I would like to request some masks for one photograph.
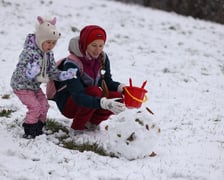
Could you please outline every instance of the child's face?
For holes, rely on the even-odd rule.
[[[57,41],[55,40],[46,40],[48,41],[44,41],[42,44],[42,48],[44,52],[47,52],[51,50],[55,47]]]
[[[87,50],[88,54],[94,58],[98,58],[99,54],[103,51],[104,45],[105,45],[103,40],[99,39],[100,40],[95,40],[92,42],[87,46]]]

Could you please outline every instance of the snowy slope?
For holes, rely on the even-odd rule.
[[[25,179],[29,180],[50,179],[60,179],[125,180],[220,180],[224,179],[224,104],[223,100],[224,80],[224,55],[222,51],[224,34],[224,26],[191,18],[133,5],[127,5],[107,0],[88,0],[84,1],[72,0],[58,1],[9,0],[0,2],[0,45],[1,49],[0,58],[1,69],[0,74],[0,110],[15,110],[10,117],[0,117],[0,176],[1,180],[10,179],[18,180]],[[148,100],[139,110],[129,110],[117,116],[113,116],[101,125],[101,130],[95,133],[89,133],[72,138],[81,143],[86,141],[97,142],[106,149],[116,154],[120,158],[113,158],[96,154],[92,152],[81,152],[64,148],[57,144],[57,139],[53,136],[42,135],[33,140],[21,139],[23,131],[21,126],[26,109],[14,95],[9,85],[10,78],[16,64],[27,33],[33,32],[37,15],[49,15],[57,17],[57,26],[63,35],[54,49],[56,60],[67,55],[68,40],[79,33],[70,31],[73,26],[79,29],[88,24],[98,24],[106,29],[108,37],[105,49],[111,61],[113,78],[127,84],[131,76],[134,85],[141,86],[142,82],[147,80]],[[71,121],[61,115],[53,102],[49,102],[51,106],[47,117],[53,118],[58,122],[69,128]],[[127,145],[127,137],[135,131],[136,139]],[[136,121],[137,117],[150,127],[150,132]],[[154,116],[146,111],[144,107],[149,107],[154,112]],[[148,156],[152,151],[156,153],[155,157]],[[10,95],[9,99],[4,99],[5,95]]]

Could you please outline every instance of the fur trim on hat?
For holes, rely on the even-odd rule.
[[[36,30],[35,34],[36,38],[36,43],[39,48],[43,51],[42,47],[42,43],[48,40],[56,40],[56,41],[60,38],[61,34],[56,29],[56,25],[55,27],[56,22],[56,18],[55,17],[51,20],[47,19],[43,19],[43,18],[39,16],[37,17],[38,23],[36,26]]]

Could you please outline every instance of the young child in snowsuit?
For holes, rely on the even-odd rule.
[[[56,66],[54,55],[52,51],[61,35],[57,30],[55,25],[56,23],[56,17],[51,20],[43,18],[39,16],[37,17],[38,23],[34,34],[28,34],[24,43],[24,47],[19,57],[19,61],[17,65],[15,70],[12,75],[10,84],[14,92],[20,100],[28,109],[23,125],[25,134],[22,136],[25,138],[34,138],[37,136],[43,134],[42,129],[46,123],[46,118],[49,107],[48,101],[40,86],[42,83],[46,83],[49,79],[53,79],[57,81],[64,81],[73,78],[76,73],[76,69],[72,68],[65,71],[59,71]]]

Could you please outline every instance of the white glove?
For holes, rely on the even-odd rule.
[[[31,65],[30,62],[27,66],[27,68],[26,72],[25,72],[27,77],[31,79],[35,78],[40,72],[40,66],[35,62],[34,61]]]
[[[77,75],[77,70],[79,69],[76,68],[70,68],[66,71],[62,71],[59,77],[61,81],[63,81],[74,78],[77,78],[76,73]]]
[[[114,113],[114,114],[118,114],[124,111],[125,110],[125,106],[124,104],[117,101],[118,100],[120,100],[120,98],[106,99],[108,98],[103,97],[102,99],[101,97],[100,104],[102,109],[105,109],[110,111]]]
[[[117,90],[118,92],[123,93],[124,89],[124,88],[126,85],[122,83],[118,86]]]

